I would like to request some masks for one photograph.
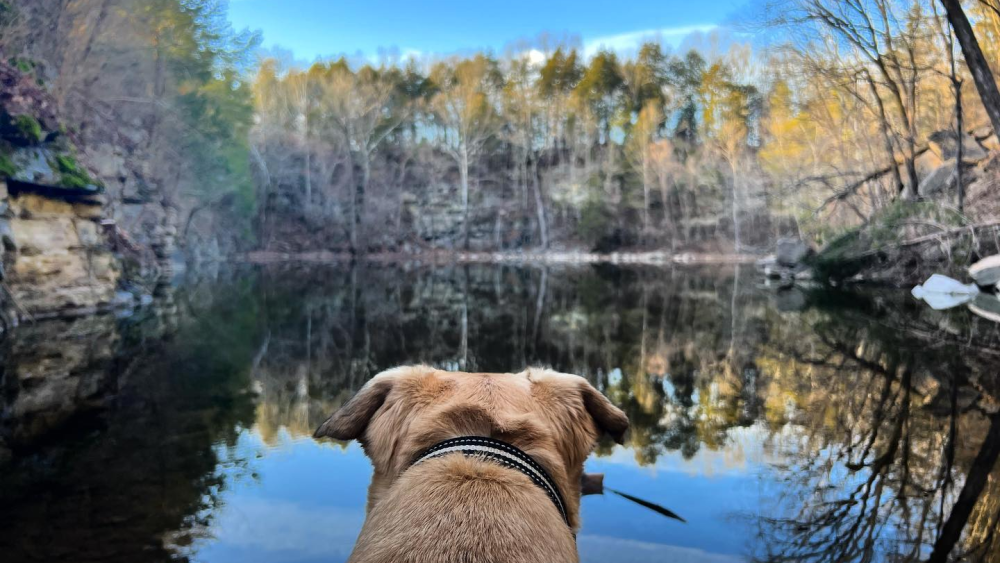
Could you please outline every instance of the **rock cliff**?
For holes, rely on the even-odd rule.
[[[70,313],[85,313],[112,306],[120,273],[119,261],[114,255],[102,225],[102,204],[99,195],[81,195],[69,190],[64,195],[40,194],[28,184],[0,181],[0,208],[5,209],[0,221],[0,230],[3,234],[3,260],[7,301],[5,314],[7,322],[12,324],[25,317],[34,318]]]

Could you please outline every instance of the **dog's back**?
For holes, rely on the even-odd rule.
[[[525,475],[488,461],[457,455],[451,455],[423,463],[406,471],[369,514],[349,563],[430,562],[453,563],[534,563],[539,562],[570,563],[578,560],[574,538],[556,508],[539,488]]]

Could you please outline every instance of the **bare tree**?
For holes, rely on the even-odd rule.
[[[444,130],[441,147],[457,162],[460,176],[460,189],[463,213],[462,244],[464,249],[469,249],[469,161],[482,151],[486,142],[499,132],[502,122],[498,114],[495,97],[501,80],[492,60],[480,54],[470,59],[460,61],[452,67],[441,63],[432,72],[432,77],[441,89],[430,102],[435,117]]]
[[[343,137],[354,165],[358,170],[352,202],[352,214],[350,234],[351,251],[363,253],[366,247],[364,232],[364,223],[366,196],[371,176],[371,155],[380,145],[405,119],[409,111],[408,104],[397,99],[395,84],[386,77],[384,72],[366,65],[355,74],[341,60],[327,70],[327,79],[322,82],[323,93],[322,106],[325,114]]]
[[[854,54],[871,66],[871,70],[878,78],[873,83],[886,89],[902,133],[904,145],[904,167],[906,171],[909,193],[903,192],[904,197],[915,197],[918,180],[915,162],[917,150],[917,109],[918,87],[922,71],[918,63],[920,30],[918,13],[897,14],[897,5],[890,0],[801,0],[802,13],[791,17],[790,21],[809,21],[814,22],[835,33],[838,38],[852,48]],[[915,3],[912,8],[919,9]]]

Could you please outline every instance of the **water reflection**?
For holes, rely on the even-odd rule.
[[[606,472],[609,484],[669,506],[690,520],[684,528],[610,498],[585,498],[580,543],[583,560],[685,561],[741,561],[999,560],[1000,486],[993,468],[1000,451],[999,326],[962,311],[944,313],[924,310],[902,293],[838,294],[802,291],[776,293],[758,286],[751,271],[591,268],[522,268],[471,265],[446,268],[327,268],[275,267],[226,271],[167,288],[157,307],[127,320],[104,317],[26,326],[2,343],[0,426],[0,549],[6,561],[229,561],[344,561],[363,518],[364,490],[371,469],[355,446],[317,445],[307,435],[375,372],[398,364],[420,362],[453,369],[508,371],[539,364],[585,375],[628,412],[634,428],[626,448],[603,445],[588,469]]]

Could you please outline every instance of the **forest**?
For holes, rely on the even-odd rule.
[[[769,251],[779,237],[797,236],[819,247],[863,233],[868,246],[996,226],[995,165],[988,152],[998,146],[983,84],[991,84],[1000,59],[1000,2],[989,0],[963,3],[920,0],[783,0],[754,3],[727,33],[714,32],[686,52],[650,40],[632,53],[601,50],[586,57],[577,39],[547,35],[512,43],[502,54],[486,51],[450,56],[357,58],[333,57],[306,64],[261,48],[260,32],[232,29],[223,0],[4,0],[0,5],[0,53],[7,73],[38,88],[57,124],[41,127],[44,139],[69,139],[69,150],[106,190],[110,212],[138,249],[157,259],[207,260],[251,251],[415,254],[430,251],[657,250],[672,253],[760,254]],[[17,142],[0,145],[7,172],[18,174]],[[16,131],[18,114],[5,107],[5,128]],[[951,14],[965,22],[971,33],[955,35]],[[978,54],[970,70],[966,46]]]

